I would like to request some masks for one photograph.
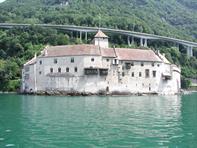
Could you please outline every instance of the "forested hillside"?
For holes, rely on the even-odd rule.
[[[74,39],[70,37],[68,33],[36,27],[32,25],[37,23],[58,24],[69,24],[85,26],[99,26],[112,28],[116,28],[130,30],[174,37],[193,41],[197,41],[197,0],[113,0],[32,0],[7,0],[0,4],[0,23],[8,22],[13,23],[30,23],[32,26],[24,29],[18,28],[7,30],[0,29],[0,81],[4,83],[0,83],[0,90],[14,90],[19,86],[20,78],[20,68],[25,61],[33,56],[35,52],[39,52],[46,44],[56,45],[81,43],[80,39]],[[183,77],[190,77],[197,78],[197,61],[195,57],[189,59],[184,53],[180,53],[177,48],[171,47],[171,45],[158,42],[149,45],[152,47],[161,50],[161,52],[165,52],[169,60],[179,65],[182,65],[182,73]],[[111,36],[110,40],[117,46],[124,46],[125,41],[124,37],[116,36]],[[197,52],[195,51],[195,56],[197,56]]]

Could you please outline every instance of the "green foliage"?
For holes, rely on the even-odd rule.
[[[197,41],[197,6],[195,0],[113,0],[6,0],[5,2],[0,4],[0,23],[8,22],[13,23],[29,23],[33,25],[26,28],[16,28],[8,30],[0,30],[0,90],[7,90],[12,91],[19,88],[21,74],[20,69],[25,62],[33,57],[35,53],[39,53],[46,45],[56,45],[79,44],[83,42],[80,39],[76,37],[76,34],[72,35],[67,32],[59,31],[52,29],[37,27],[32,24],[40,23],[59,24],[63,24],[87,26],[97,26],[122,29],[155,34],[179,38],[193,41]],[[149,41],[149,46],[160,51],[165,54],[169,61],[182,67],[182,74],[184,78],[182,81],[184,88],[188,86],[187,78],[197,78],[197,51],[194,50],[195,58],[188,58],[184,52],[180,53],[178,49],[174,45],[169,43],[167,44],[158,41],[153,43]],[[127,38],[123,36],[109,34],[110,38],[111,46],[122,47],[127,47]],[[186,51],[181,46],[180,51]],[[137,44],[131,46],[137,48]],[[89,39],[87,43],[92,42]]]
[[[46,45],[64,45],[73,43],[74,41],[70,40],[69,36],[58,32],[56,30],[40,28],[40,27],[31,26],[31,27],[23,29],[19,28],[16,28],[4,31],[0,31],[0,85],[0,90],[3,91],[14,91],[18,89],[19,89],[20,85],[21,71],[22,66],[25,62],[33,57],[35,53],[39,53]]]
[[[181,77],[181,87],[184,89],[188,89],[191,85],[191,81],[183,77],[182,79]]]

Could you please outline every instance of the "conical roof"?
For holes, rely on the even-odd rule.
[[[104,34],[101,30],[98,30],[97,34],[93,37],[98,38],[108,38],[108,36]]]

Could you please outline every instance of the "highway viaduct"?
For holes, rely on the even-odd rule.
[[[128,37],[128,45],[130,45],[134,42],[134,38],[139,38],[140,40],[140,46],[148,47],[147,46],[148,39],[149,40],[158,40],[175,43],[187,47],[187,55],[190,57],[194,56],[193,55],[193,48],[196,47],[197,47],[197,43],[195,42],[188,41],[174,38],[156,35],[138,32],[124,30],[116,29],[103,28],[93,27],[78,26],[68,25],[62,25],[44,24],[34,24],[34,26],[37,26],[49,28],[58,29],[70,31],[75,31],[80,32],[80,39],[82,39],[82,33],[85,33],[85,38],[87,41],[87,33],[95,32],[99,31],[97,30],[99,29],[105,32],[116,34],[124,35]],[[27,27],[33,25],[31,24],[24,24],[6,23],[0,23],[0,28],[11,29],[9,28],[20,27]]]

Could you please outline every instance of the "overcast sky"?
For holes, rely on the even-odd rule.
[[[4,0],[0,0],[0,2],[6,1]]]

